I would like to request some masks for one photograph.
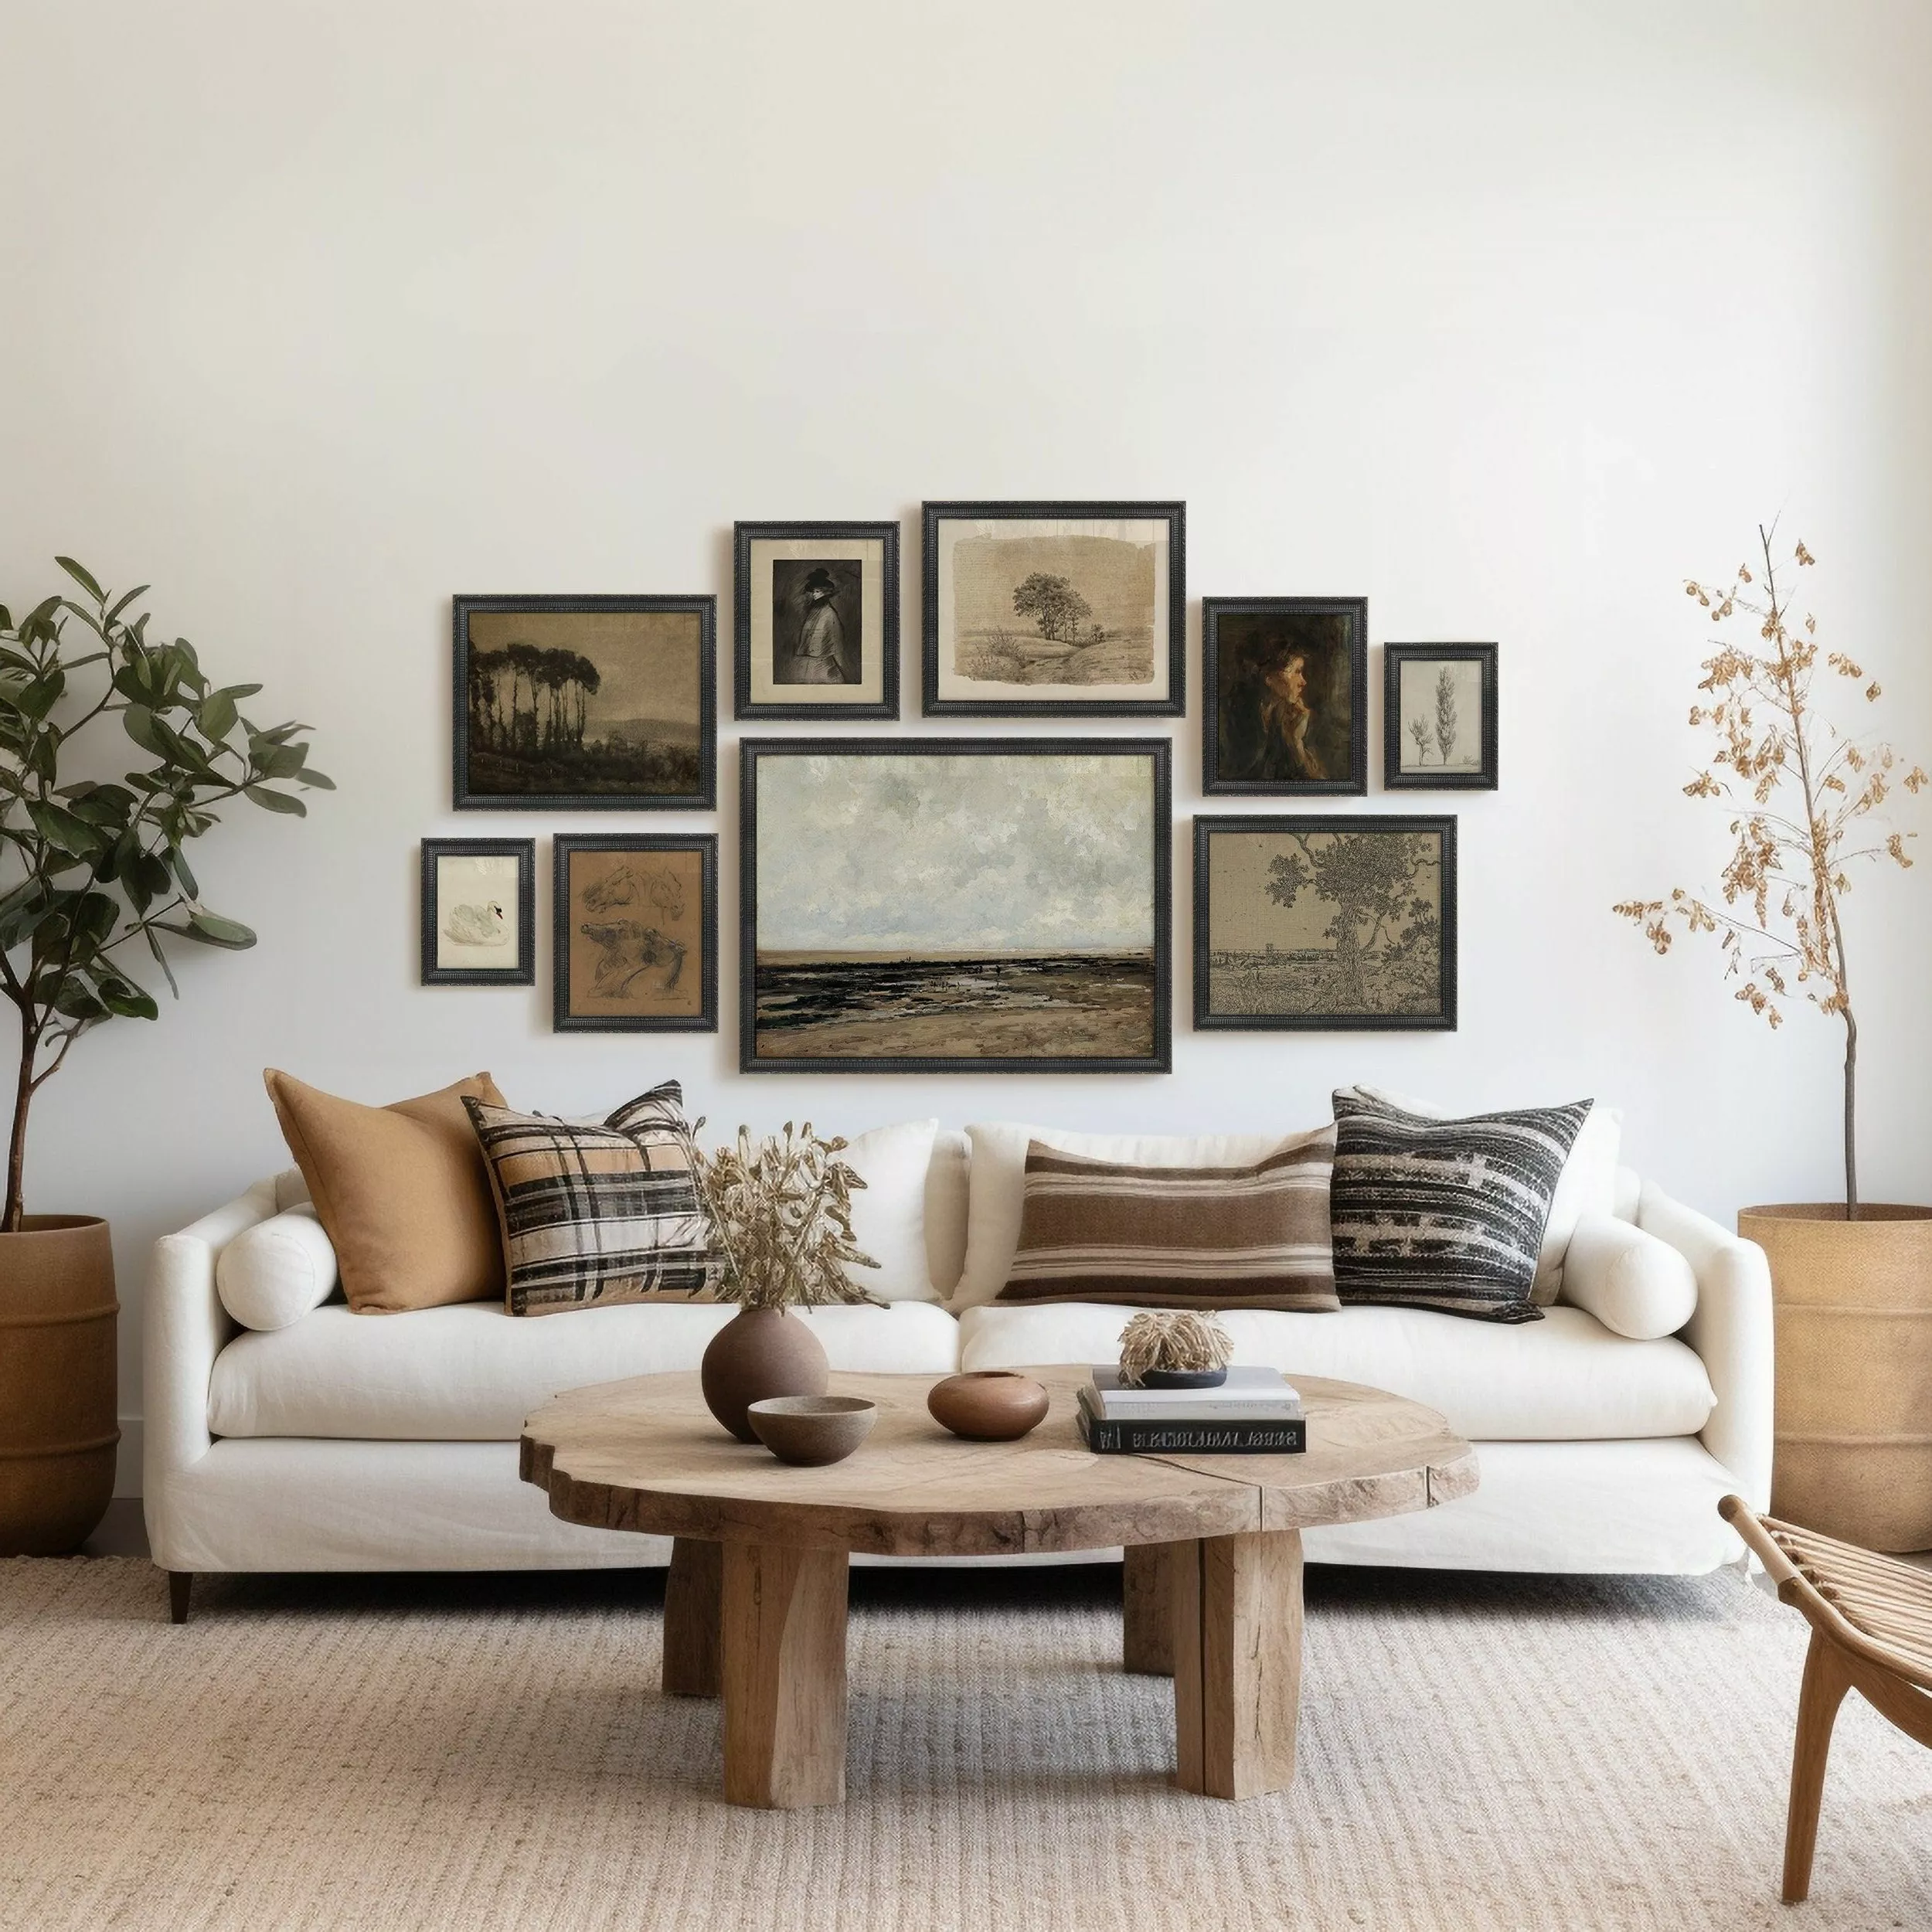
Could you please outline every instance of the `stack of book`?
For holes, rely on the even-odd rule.
[[[1277,1371],[1267,1368],[1230,1367],[1224,1382],[1214,1386],[1181,1389],[1138,1387],[1123,1384],[1117,1366],[1094,1366],[1090,1383],[1079,1389],[1079,1425],[1089,1450],[1094,1453],[1298,1453],[1306,1449],[1306,1424],[1299,1393]]]

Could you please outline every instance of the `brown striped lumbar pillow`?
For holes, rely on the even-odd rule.
[[[1004,1303],[1099,1301],[1136,1305],[1328,1311],[1338,1309],[1329,1228],[1329,1194],[1335,1138],[1333,1128],[1291,1138],[1251,1165],[1192,1168],[1122,1164],[1062,1151],[1033,1140],[1026,1153],[1022,1226],[1018,1250],[998,1300]]]

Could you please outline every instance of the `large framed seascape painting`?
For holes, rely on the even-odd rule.
[[[1196,1028],[1256,1030],[1454,1030],[1457,1023],[1457,824],[1454,817],[1379,815],[1198,816],[1194,821],[1194,1004]]]
[[[1185,505],[1179,502],[927,502],[923,507],[922,574],[923,709],[927,715],[984,717],[1176,716],[1185,712]]]
[[[1494,790],[1498,787],[1498,647],[1495,643],[1388,644],[1384,646],[1384,716],[1383,784],[1389,789]]]
[[[717,838],[713,835],[560,835],[553,841],[553,1027],[556,1031],[716,1031],[717,1027]]]
[[[896,523],[740,522],[734,526],[734,716],[740,719],[893,719],[899,717],[899,528]]]
[[[1167,1072],[1171,1066],[1170,747],[1166,740],[1042,739],[754,740],[741,741],[740,1067],[747,1072]]]
[[[1206,793],[1260,795],[1359,795],[1367,790],[1367,611],[1366,597],[1206,598],[1202,599],[1203,789]]]
[[[454,803],[457,808],[711,809],[716,804],[716,597],[694,596],[457,596],[454,600]]]

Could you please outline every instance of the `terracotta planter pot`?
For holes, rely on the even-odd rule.
[[[1872,1549],[1893,1552],[1932,1549],[1932,1207],[1865,1203],[1856,1222],[1848,1222],[1842,1203],[1760,1206],[1740,1212],[1739,1233],[1766,1250],[1773,1278],[1776,1356],[1776,1407],[1772,1509],[1775,1515]]]
[[[82,1216],[29,1216],[19,1233],[0,1234],[0,1556],[63,1554],[74,1550],[97,1526],[112,1496],[117,1444],[115,1284],[109,1229],[104,1220]]]
[[[701,1361],[701,1386],[706,1403],[722,1426],[743,1443],[757,1441],[746,1413],[750,1403],[777,1396],[825,1395],[828,1386],[828,1365],[822,1345],[808,1327],[781,1308],[744,1308],[711,1340]]]

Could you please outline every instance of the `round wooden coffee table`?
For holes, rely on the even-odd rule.
[[[726,1435],[705,1408],[696,1373],[651,1376],[566,1392],[530,1417],[521,1441],[521,1472],[565,1521],[675,1538],[665,1597],[662,1688],[668,1695],[723,1696],[724,1797],[733,1803],[780,1808],[838,1803],[844,1798],[847,1564],[850,1553],[948,1557],[1126,1548],[1125,1664],[1174,1677],[1179,1784],[1202,1794],[1239,1799],[1284,1787],[1294,1778],[1301,1640],[1301,1529],[1420,1510],[1470,1493],[1478,1481],[1474,1451],[1430,1409],[1355,1384],[1296,1377],[1308,1415],[1308,1450],[1296,1455],[1091,1455],[1077,1433],[1075,1395],[1085,1367],[1032,1368],[1053,1398],[1047,1420],[1016,1443],[969,1443],[946,1433],[927,1413],[927,1376],[835,1374],[831,1392],[866,1396],[879,1404],[879,1423],[856,1455],[830,1468],[792,1468]]]

